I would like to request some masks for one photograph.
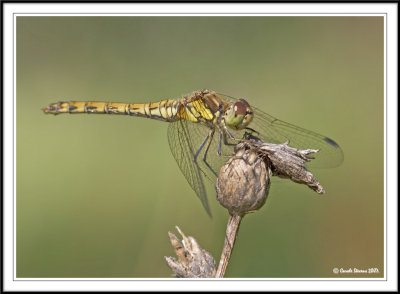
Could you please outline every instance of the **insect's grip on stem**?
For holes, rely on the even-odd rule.
[[[186,256],[191,257],[191,263],[184,260],[179,263],[174,262],[170,257],[166,259],[168,264],[178,277],[211,277],[220,278],[224,277],[237,236],[240,223],[245,214],[257,211],[265,204],[270,186],[270,177],[273,175],[289,179],[297,183],[305,184],[319,194],[324,193],[324,189],[313,175],[303,166],[312,159],[310,155],[319,151],[311,149],[301,150],[289,146],[287,142],[280,144],[265,143],[253,136],[249,136],[235,147],[235,153],[221,169],[216,184],[217,200],[228,210],[229,215],[224,244],[218,268],[215,270],[215,263],[210,255],[198,250],[194,254],[187,250]],[[178,249],[182,248],[178,246],[176,250],[178,256],[182,255]],[[185,246],[189,248],[198,248],[195,246]],[[186,241],[183,245],[190,243]]]

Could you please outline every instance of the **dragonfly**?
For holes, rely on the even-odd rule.
[[[137,103],[106,102],[90,101],[70,101],[53,103],[42,109],[44,113],[57,115],[64,113],[74,114],[78,113],[126,115],[153,119],[168,122],[168,140],[171,151],[179,167],[186,179],[201,201],[207,213],[211,216],[210,207],[207,198],[203,177],[215,183],[219,170],[233,153],[235,145],[242,140],[248,132],[255,132],[260,139],[266,142],[279,144],[289,141],[290,146],[300,149],[318,149],[314,159],[306,166],[329,168],[339,166],[342,162],[344,157],[342,149],[335,141],[330,138],[278,119],[252,106],[243,98],[239,99],[205,89],[196,91],[177,99],[166,99],[155,102]]]

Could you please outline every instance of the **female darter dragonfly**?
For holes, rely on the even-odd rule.
[[[340,165],[343,160],[343,151],[335,141],[327,137],[280,120],[252,106],[245,99],[238,99],[206,89],[191,93],[178,99],[167,99],[156,102],[140,103],[97,102],[91,101],[74,101],[53,103],[42,109],[46,113],[50,114],[71,113],[90,113],[128,115],[149,118],[169,122],[168,133],[168,138],[170,149],[182,172],[192,188],[196,192],[208,214],[211,215],[202,175],[214,182],[221,167],[228,159],[227,155],[232,155],[234,146],[242,139],[246,131],[250,130],[256,133],[259,138],[266,142],[273,143],[282,143],[289,141],[290,146],[300,149],[319,149],[310,165],[314,167],[334,167]]]

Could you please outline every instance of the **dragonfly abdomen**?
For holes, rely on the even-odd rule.
[[[179,106],[179,102],[175,100],[166,99],[168,100],[162,100],[158,102],[142,103],[129,103],[107,102],[85,101],[73,101],[53,103],[42,109],[46,113],[52,114],[69,113],[86,113],[109,114],[113,114],[137,116],[168,121],[173,121],[177,119],[176,113],[177,114]]]

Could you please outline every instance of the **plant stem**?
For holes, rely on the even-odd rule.
[[[229,214],[229,216],[226,231],[224,246],[222,251],[220,260],[216,275],[215,278],[220,278],[224,277],[227,266],[229,262],[238,231],[240,223],[242,219],[243,215],[235,214],[233,215]]]

